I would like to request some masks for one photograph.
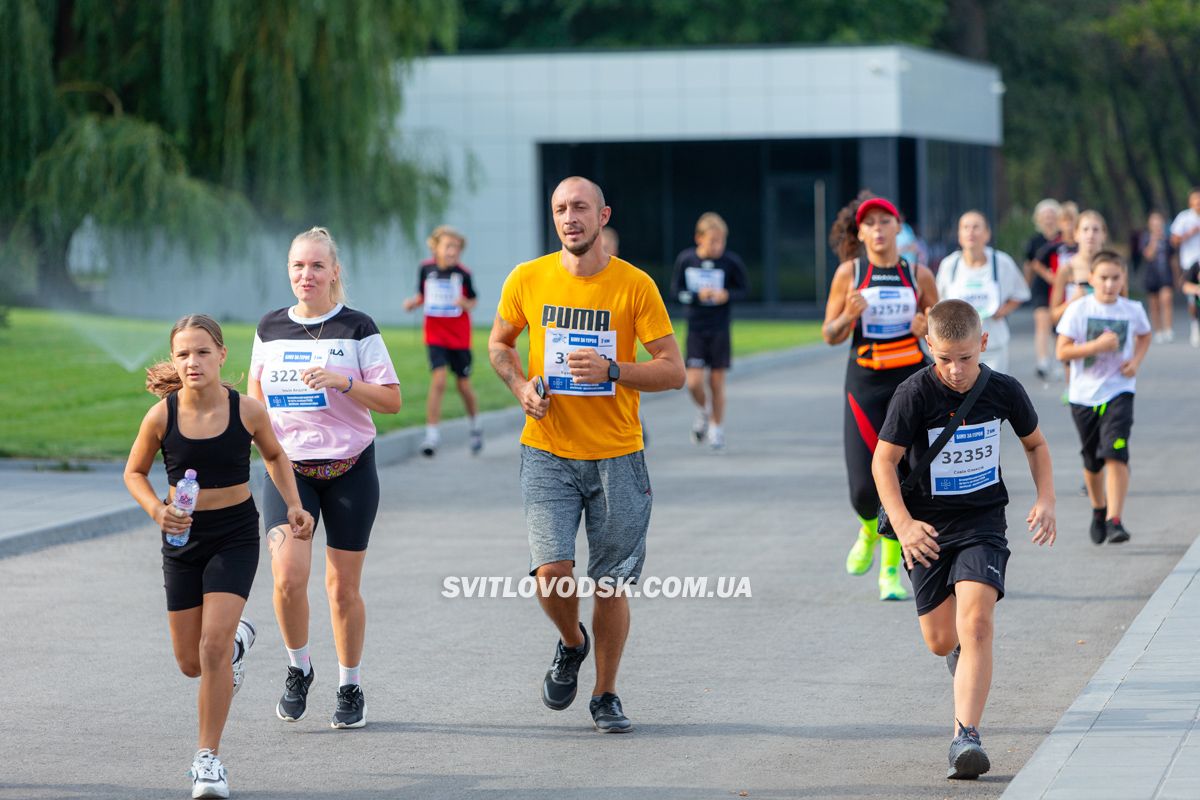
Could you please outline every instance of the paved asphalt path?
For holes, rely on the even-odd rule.
[[[683,392],[645,403],[655,507],[646,576],[748,576],[752,599],[637,599],[619,690],[636,732],[604,737],[592,731],[586,700],[594,665],[583,666],[581,698],[564,713],[544,709],[538,693],[556,638],[533,599],[444,599],[445,576],[523,576],[528,560],[518,486],[516,433],[494,434],[480,459],[453,451],[383,469],[384,498],[363,580],[369,618],[364,674],[369,723],[362,731],[329,729],[337,676],[320,566],[313,573],[312,653],[318,676],[305,721],[286,725],[273,715],[287,663],[272,611],[266,549],[248,609],[260,632],[221,747],[236,798],[507,798],[996,798],[1063,713],[1195,536],[1187,494],[1194,489],[1197,463],[1192,406],[1200,354],[1181,343],[1153,348],[1143,371],[1132,444],[1135,478],[1126,518],[1134,539],[1129,545],[1096,547],[1089,542],[1075,435],[1057,386],[1028,382],[1052,445],[1059,496],[1060,543],[1039,551],[1022,532],[1033,489],[1019,444],[1009,431],[1002,460],[1011,494],[1009,593],[998,609],[995,683],[982,731],[994,770],[975,784],[944,781],[952,714],[951,678],[920,641],[913,604],[878,602],[874,576],[847,577],[842,562],[856,531],[846,494],[841,442],[843,348],[802,354],[786,367],[732,380],[727,453],[713,456],[687,441],[692,413]],[[195,684],[176,670],[168,641],[156,530],[147,524],[126,533],[0,560],[0,798],[185,798],[195,733]],[[1029,336],[1015,341],[1014,372],[1023,379],[1031,375]]]

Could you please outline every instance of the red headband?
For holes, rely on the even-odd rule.
[[[872,209],[879,209],[884,211],[899,219],[900,215],[896,207],[889,201],[881,197],[873,197],[864,201],[858,208],[856,212],[856,225],[861,224],[863,217]]]

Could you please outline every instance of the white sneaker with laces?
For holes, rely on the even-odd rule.
[[[241,643],[241,657],[234,660],[232,665],[233,671],[233,692],[236,697],[244,678],[245,666],[245,659],[256,638],[256,632],[252,622],[243,616],[239,622],[235,635],[235,654],[237,650],[237,644]]]
[[[192,798],[229,798],[229,789],[227,777],[227,770],[218,757],[208,748],[197,751],[189,774],[193,780]]]

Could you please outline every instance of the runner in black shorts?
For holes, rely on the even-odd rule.
[[[404,309],[408,311],[424,306],[424,332],[431,372],[431,382],[426,405],[426,433],[420,449],[425,456],[433,457],[440,443],[439,425],[447,379],[447,368],[455,375],[457,389],[461,397],[469,422],[469,440],[471,453],[477,455],[483,448],[482,432],[478,418],[478,401],[470,380],[472,369],[471,339],[472,335],[470,312],[478,304],[471,273],[458,261],[467,239],[450,225],[438,225],[426,240],[433,257],[420,265],[417,293],[403,302]]]
[[[317,227],[297,235],[289,248],[287,270],[297,304],[267,313],[258,323],[247,384],[250,395],[267,399],[272,424],[299,480],[301,498],[314,515],[325,515],[325,585],[339,667],[335,706],[330,725],[338,730],[366,725],[366,703],[360,680],[366,621],[365,603],[360,589],[367,548],[380,497],[373,447],[376,429],[370,412],[395,414],[402,406],[398,378],[377,325],[366,313],[345,306],[344,278],[335,242],[326,229]],[[289,663],[284,690],[275,712],[284,722],[298,722],[307,714],[307,696],[316,676],[310,660],[308,584],[312,566],[312,541],[289,537],[280,517],[277,494],[280,488],[273,480],[263,483],[264,511],[274,582],[274,605]]]
[[[1035,207],[1033,218],[1037,231],[1028,242],[1025,251],[1025,279],[1030,286],[1031,298],[1034,310],[1036,367],[1039,375],[1044,379],[1048,376],[1050,366],[1052,326],[1049,315],[1049,294],[1054,272],[1037,258],[1042,249],[1059,238],[1058,219],[1061,209],[1060,205],[1055,199],[1047,198],[1040,201]]]
[[[697,416],[692,429],[693,440],[698,444],[706,442],[715,452],[724,448],[723,427],[726,403],[725,382],[726,371],[731,367],[731,304],[745,297],[748,287],[746,268],[738,255],[726,249],[728,226],[718,214],[709,211],[700,217],[695,226],[695,246],[682,251],[677,258],[672,279],[672,292],[687,309],[688,331],[686,353],[687,385],[697,408]],[[708,393],[705,386],[705,371],[708,375]]]
[[[313,520],[301,506],[289,464],[260,401],[241,396],[219,378],[227,354],[219,324],[205,315],[189,315],[177,321],[170,335],[171,360],[147,369],[147,389],[162,398],[145,416],[127,462],[124,478],[128,491],[163,531],[163,569],[170,631],[177,663],[187,677],[200,677],[198,747],[192,765],[193,797],[229,797],[227,772],[217,754],[231,699],[242,683],[245,655],[255,638],[255,627],[241,615],[257,569],[259,553],[259,517],[249,490],[250,445],[253,441],[286,500],[284,522],[298,538],[312,537]],[[196,510],[190,516],[173,506],[176,484],[192,469],[201,489],[196,498]],[[171,488],[167,501],[159,500],[147,477],[160,449]],[[187,542],[175,546],[166,537],[189,531]]]
[[[892,530],[884,534],[898,538],[915,590],[921,632],[930,651],[946,657],[954,682],[954,736],[949,755],[949,778],[975,778],[991,768],[977,731],[991,682],[994,605],[1003,595],[1008,556],[1005,511],[1009,499],[1000,470],[1001,431],[1007,421],[1023,444],[1037,490],[1037,499],[1027,518],[1035,544],[1053,544],[1056,533],[1054,492],[1050,452],[1031,401],[1017,378],[981,368],[979,356],[986,342],[979,315],[971,305],[961,300],[944,300],[929,310],[927,341],[935,363],[902,382],[891,400],[873,460],[873,472]],[[907,494],[902,493],[897,469],[906,476],[918,466],[933,440],[952,419],[979,379],[987,381],[971,409]]]

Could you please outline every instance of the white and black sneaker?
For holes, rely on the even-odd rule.
[[[691,434],[693,442],[697,445],[704,444],[707,438],[709,423],[709,417],[706,411],[698,411],[691,429]]]
[[[360,686],[356,684],[347,684],[339,687],[337,694],[337,704],[331,723],[331,727],[337,729],[359,728],[365,726],[365,698]]]
[[[481,429],[470,430],[469,437],[469,447],[471,454],[477,456],[482,452],[483,446],[483,434]]]
[[[229,789],[227,775],[227,770],[215,753],[206,748],[198,751],[195,755],[189,774],[193,782],[191,798],[229,798]]]
[[[436,453],[438,447],[440,443],[440,434],[435,430],[427,430],[420,448],[421,453],[426,457],[433,457]]]
[[[239,621],[234,640],[235,646],[234,659],[232,663],[233,673],[233,694],[237,694],[244,679],[245,665],[245,659],[256,638],[256,631],[251,621],[244,617]]]
[[[315,668],[310,666],[309,674],[305,676],[300,668],[289,666],[287,678],[285,680],[285,692],[277,705],[277,716],[282,720],[289,722],[295,722],[303,719],[307,711],[307,697],[310,689],[315,680]]]

